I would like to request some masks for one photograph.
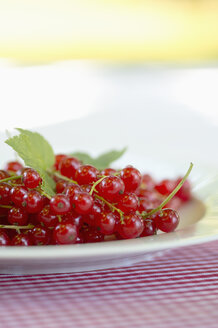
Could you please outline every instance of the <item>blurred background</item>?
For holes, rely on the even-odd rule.
[[[216,125],[218,121],[218,101],[217,96],[218,74],[218,0],[212,0],[124,0],[39,0],[35,1],[13,0],[0,0],[0,105],[1,111],[0,130],[11,129],[16,126],[31,128],[86,116],[94,112],[116,110],[117,106],[132,104],[132,108],[144,105],[143,110],[149,112],[147,104],[151,102],[151,96],[158,98],[160,103],[168,99],[175,104],[174,111],[189,110]]]

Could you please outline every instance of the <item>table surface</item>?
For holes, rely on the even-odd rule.
[[[181,328],[185,327],[208,328],[217,328],[218,313],[217,309],[218,303],[218,241],[203,244],[158,252],[152,260],[139,263],[133,266],[81,273],[75,273],[23,276],[0,275],[0,327],[9,328],[33,328],[37,327],[56,328],[74,327],[79,328],[111,328],[149,327],[156,328]]]

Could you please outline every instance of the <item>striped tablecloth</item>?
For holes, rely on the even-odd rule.
[[[137,327],[168,328],[182,328],[186,327],[207,328],[218,328],[218,241],[195,246],[187,247],[159,252],[153,260],[141,263],[134,266],[92,272],[23,276],[0,275],[0,328],[33,328],[37,327],[54,328],[76,327],[81,328],[133,328]]]

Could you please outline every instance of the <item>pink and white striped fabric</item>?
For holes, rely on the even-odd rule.
[[[0,275],[0,328],[34,328],[38,327],[53,328],[100,328],[142,328],[146,327],[159,328],[182,328],[186,327],[197,328],[218,328],[218,242],[213,242],[200,245],[164,251],[157,254],[154,260],[138,264],[134,266],[107,270],[79,273],[21,276]]]

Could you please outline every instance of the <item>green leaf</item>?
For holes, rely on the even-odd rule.
[[[51,196],[55,193],[53,190],[55,186],[54,182],[47,172],[47,170],[50,170],[54,164],[55,160],[54,152],[53,152],[52,148],[48,142],[38,133],[33,132],[26,130],[21,129],[17,129],[21,134],[8,139],[4,142],[12,147],[24,161],[25,165],[33,168],[38,171],[42,179],[42,190],[46,193]]]
[[[77,158],[83,162],[83,164],[89,164],[95,166],[97,169],[102,170],[110,166],[111,163],[117,160],[124,154],[127,149],[128,148],[125,148],[119,151],[117,150],[114,150],[104,153],[101,155],[95,158],[91,157],[89,154],[82,152],[76,152],[69,154]]]

